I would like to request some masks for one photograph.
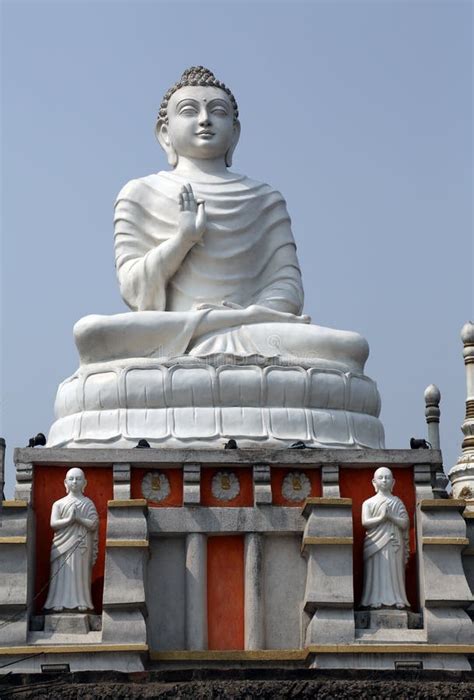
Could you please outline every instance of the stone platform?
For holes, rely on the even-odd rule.
[[[48,446],[132,447],[143,437],[154,447],[215,447],[234,437],[242,447],[284,447],[301,439],[310,447],[384,448],[384,429],[379,419],[380,397],[375,382],[363,374],[325,366],[323,361],[302,366],[281,364],[281,358],[242,357],[239,365],[232,356],[220,356],[203,360],[187,356],[173,363],[147,359],[85,365],[61,384],[58,390],[55,407],[56,420],[49,433]]]

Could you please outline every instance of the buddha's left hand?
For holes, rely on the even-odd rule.
[[[200,304],[195,308],[198,310],[230,310],[228,309],[241,310],[246,308],[236,303],[223,300],[220,304],[210,304],[206,303]]]

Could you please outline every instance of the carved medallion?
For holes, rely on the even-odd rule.
[[[169,496],[171,490],[169,481],[165,474],[155,471],[147,473],[143,478],[142,483],[142,494],[147,500],[155,502],[161,502]]]
[[[282,494],[285,499],[291,501],[303,501],[311,494],[311,482],[305,473],[301,472],[292,472],[287,474],[283,480],[282,487]]]
[[[227,501],[234,499],[240,492],[240,484],[237,476],[233,472],[221,471],[214,475],[211,485],[212,495],[217,499]]]

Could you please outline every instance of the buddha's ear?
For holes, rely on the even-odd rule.
[[[162,147],[166,154],[169,165],[174,168],[177,164],[178,160],[178,156],[170,140],[168,126],[163,119],[158,119],[155,129],[155,135],[161,147]]]
[[[240,122],[237,119],[234,124],[234,131],[232,143],[225,155],[225,164],[227,167],[231,167],[233,154],[240,138],[241,128]]]

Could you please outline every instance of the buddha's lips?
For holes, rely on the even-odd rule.
[[[214,132],[208,131],[200,131],[202,132],[197,132],[197,134],[195,135],[202,136],[213,136],[215,135]]]

